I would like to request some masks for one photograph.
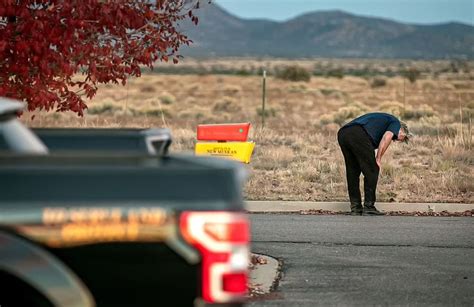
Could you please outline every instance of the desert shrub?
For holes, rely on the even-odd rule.
[[[468,60],[458,59],[454,59],[456,60],[452,60],[449,65],[450,67],[450,71],[454,73],[458,73],[461,71],[463,71],[467,73],[470,72],[469,64]]]
[[[242,89],[241,88],[240,86],[236,85],[226,85],[223,90],[226,95],[236,95],[240,93]]]
[[[385,101],[380,105],[378,109],[383,112],[389,113],[394,115],[399,116],[403,113],[404,108],[403,104],[397,101]]]
[[[347,106],[341,108],[336,112],[329,115],[324,115],[320,117],[320,123],[323,125],[332,124],[330,123],[335,123],[341,126],[348,121],[361,115],[366,112],[363,110],[356,106]]]
[[[423,117],[429,117],[435,115],[436,115],[435,112],[432,107],[425,104],[416,109],[408,108],[401,114],[404,119],[408,120],[419,119]]]
[[[163,116],[166,118],[172,118],[172,114],[171,113],[168,109],[160,108],[152,108],[150,109],[142,110],[141,113],[147,115],[147,116],[151,116],[158,117]]]
[[[149,85],[145,85],[140,88],[140,90],[141,92],[146,93],[151,93],[156,92],[156,88],[153,86]]]
[[[387,82],[385,78],[381,77],[377,77],[372,80],[371,85],[372,88],[382,87],[386,86]]]
[[[178,110],[176,116],[178,118],[180,118],[192,120],[194,119],[201,120],[205,118],[210,117],[212,112],[207,106],[203,106],[199,104],[193,104],[188,107]]]
[[[250,76],[254,74],[250,71],[242,68],[243,69],[239,69],[235,71],[235,75],[242,76]]]
[[[187,88],[187,90],[188,94],[193,95],[197,94],[195,93],[201,90],[201,85],[198,83],[194,83],[190,84]]]
[[[168,93],[163,93],[159,98],[161,103],[168,105],[173,104],[176,100],[176,98],[172,95]]]
[[[418,121],[416,122],[408,122],[408,128],[410,128],[410,132],[415,133],[413,134],[417,135],[440,136],[455,137],[458,132],[456,125],[450,124],[449,125],[443,124],[438,124],[430,125],[425,122]]]
[[[338,90],[329,88],[322,88],[324,89],[320,89],[321,94],[325,95],[323,96],[328,96],[334,93],[338,92]]]
[[[411,69],[404,70],[402,74],[404,77],[408,79],[411,83],[415,83],[416,81],[419,77],[421,73],[420,72],[420,71],[415,68],[409,68]]]
[[[367,112],[371,109],[368,106],[358,101],[354,101],[349,104],[348,105],[348,106],[357,108],[361,110],[361,112]]]
[[[295,65],[287,67],[286,67],[276,73],[276,77],[280,79],[296,82],[297,81],[302,81],[309,82],[311,78],[311,75],[309,71],[302,67]]]
[[[320,119],[320,124],[323,125],[333,124],[334,123],[333,120],[333,116],[329,114],[324,114],[320,116],[319,121]]]
[[[160,107],[148,107],[144,106],[136,107],[132,106],[127,109],[129,115],[137,116],[144,116],[159,117],[163,116],[168,118],[172,118],[172,114],[171,113],[168,109]]]
[[[474,118],[474,108],[464,107],[460,110],[460,109],[453,110],[453,116],[456,121],[459,122],[461,121],[461,111],[462,113],[462,121],[465,123],[469,122],[470,119]]]
[[[364,111],[357,107],[353,106],[347,106],[349,107],[344,107],[338,110],[333,116],[333,121],[341,126],[350,119],[352,119],[361,115],[365,112]]]
[[[116,105],[111,103],[104,103],[104,104],[92,106],[88,108],[88,114],[94,115],[98,115],[106,113],[112,114],[118,111],[122,110],[122,107]]]
[[[418,120],[409,122],[408,125],[410,131],[416,135],[439,136],[445,136],[452,137],[456,136],[458,130],[456,124],[450,124],[442,123],[441,119],[437,116],[431,116],[429,117],[423,117]]]
[[[216,102],[213,107],[213,111],[216,112],[222,112],[233,113],[240,112],[243,108],[239,105],[237,103],[233,98],[229,97],[225,97],[221,100]]]
[[[414,108],[408,105],[404,107],[404,105],[397,101],[387,101],[382,103],[379,107],[380,111],[389,113],[398,116],[402,117],[402,119],[407,120],[419,120],[425,118],[429,118],[437,115],[436,111],[430,106],[426,105],[422,105],[418,108]]]
[[[260,118],[262,115],[266,118],[271,117],[275,117],[277,113],[276,109],[272,108],[265,109],[265,111],[264,112],[261,108],[257,108],[256,111],[257,114]]]
[[[307,88],[305,84],[292,84],[287,88],[289,92],[294,93],[303,93],[307,92]]]
[[[431,80],[428,80],[424,81],[422,85],[422,89],[425,91],[431,91],[436,89],[437,88],[437,84]]]
[[[332,69],[327,72],[326,75],[328,77],[332,77],[342,79],[344,76],[344,72],[342,68],[335,68],[337,69]]]
[[[441,124],[441,119],[437,116],[431,116],[427,117],[422,117],[419,121],[419,122],[421,125],[430,126],[440,126]]]
[[[471,89],[472,85],[470,82],[455,82],[454,84],[453,82],[453,87],[454,85],[455,89],[461,89],[459,90],[467,89],[467,90]]]

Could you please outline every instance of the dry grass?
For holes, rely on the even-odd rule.
[[[373,86],[373,79],[354,77],[334,78],[314,77],[308,82],[290,82],[270,77],[267,81],[266,127],[260,127],[261,79],[255,76],[211,75],[166,75],[148,74],[138,79],[133,79],[125,86],[103,86],[96,97],[89,104],[89,114],[82,118],[60,113],[38,114],[33,121],[28,113],[22,118],[29,126],[122,127],[139,127],[166,126],[172,128],[175,141],[172,151],[192,151],[195,143],[195,127],[201,123],[250,122],[254,125],[249,138],[257,143],[250,169],[251,175],[245,189],[246,199],[317,200],[347,200],[343,158],[337,145],[336,134],[339,126],[348,120],[367,111],[387,111],[402,117],[416,134],[411,145],[393,143],[385,156],[378,191],[378,200],[385,201],[474,202],[474,158],[472,146],[472,115],[474,111],[474,76],[469,74],[468,73],[427,75],[413,84],[404,81],[401,77],[384,77],[385,85]],[[233,67],[247,67],[291,65],[295,62],[244,60],[228,61],[195,64],[207,67],[218,65]],[[400,64],[392,61],[376,63],[364,61],[346,61],[347,66],[376,65],[387,70]],[[410,64],[427,71],[436,71],[441,62],[410,62]],[[331,65],[330,61],[301,61],[296,64],[304,66]],[[333,62],[333,66],[345,64],[341,60]]]

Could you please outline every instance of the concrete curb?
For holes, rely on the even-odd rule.
[[[264,258],[267,262],[264,264],[258,264],[254,266],[254,269],[250,270],[249,278],[249,282],[255,290],[255,292],[259,295],[270,293],[274,288],[274,286],[279,276],[279,270],[280,266],[279,261],[269,256],[265,255],[252,253],[254,255]]]
[[[350,212],[350,206],[348,202],[315,202],[293,201],[246,201],[246,210],[253,213],[264,212],[283,212],[281,213],[299,212],[303,210],[322,210],[338,212]],[[409,212],[441,212],[445,211],[452,212],[463,212],[471,210],[474,210],[474,204],[446,203],[376,203],[376,207],[380,210],[386,212],[394,212],[398,211]]]

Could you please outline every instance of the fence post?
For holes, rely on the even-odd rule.
[[[405,119],[406,111],[406,82],[405,84],[406,80],[406,78],[404,75],[403,80],[403,116],[400,117],[403,119]]]
[[[264,128],[265,122],[265,110],[266,92],[266,72],[267,71],[263,70],[263,76],[262,93],[262,110],[261,114],[262,120],[262,129]]]

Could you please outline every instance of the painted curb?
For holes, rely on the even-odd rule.
[[[245,201],[246,211],[255,213],[260,212],[299,212],[303,210],[322,210],[338,212],[350,212],[350,206],[348,202],[315,202],[293,201]],[[376,203],[376,207],[381,211],[390,212],[402,211],[405,212],[441,212],[445,211],[452,212],[463,212],[471,210],[474,210],[474,204],[446,203]]]
[[[256,289],[259,294],[265,294],[270,293],[273,289],[276,282],[279,276],[279,268],[280,266],[279,261],[267,255],[258,254],[252,253],[254,255],[264,258],[268,263],[255,265],[254,269],[250,270],[249,279],[249,283]]]

